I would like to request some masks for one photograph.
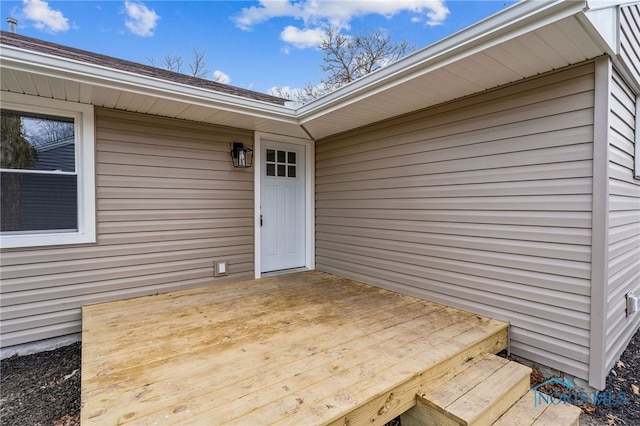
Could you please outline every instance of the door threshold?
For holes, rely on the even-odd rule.
[[[275,276],[288,274],[306,271],[310,270],[306,267],[299,267],[297,268],[284,269],[282,270],[270,271],[261,273],[261,278]]]

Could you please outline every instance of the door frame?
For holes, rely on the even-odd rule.
[[[260,217],[262,170],[262,140],[284,143],[301,145],[305,145],[305,180],[304,184],[305,196],[305,267],[310,270],[315,269],[315,150],[314,140],[279,135],[262,132],[254,132],[254,157],[253,161],[254,167],[254,277],[257,279],[261,277],[261,234]]]

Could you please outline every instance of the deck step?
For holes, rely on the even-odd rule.
[[[487,425],[493,423],[525,394],[530,386],[530,377],[531,369],[522,365],[491,354],[484,354],[470,360],[428,385],[417,397],[417,405],[402,416],[401,422],[403,426],[432,425],[452,426],[457,425]]]
[[[492,425],[497,426],[511,426],[515,425],[524,426],[578,426],[581,409],[573,405],[565,404],[540,404],[534,405],[534,391],[529,391],[501,417]]]

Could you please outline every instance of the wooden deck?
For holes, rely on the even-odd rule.
[[[83,425],[148,424],[158,425],[181,424],[205,425],[219,424],[258,425],[383,424],[416,404],[416,395],[431,380],[476,355],[487,352],[494,353],[504,348],[507,342],[507,324],[319,272],[304,272],[85,307],[83,312],[82,379],[82,404],[81,419]]]

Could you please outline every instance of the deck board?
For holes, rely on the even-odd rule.
[[[415,394],[423,383],[457,363],[461,364],[473,352],[498,351],[506,345],[506,324],[447,307],[314,271],[221,285],[85,307],[83,313],[82,384],[82,424],[88,424],[289,424],[343,424],[347,417],[351,425],[361,423],[378,424],[415,404]]]

